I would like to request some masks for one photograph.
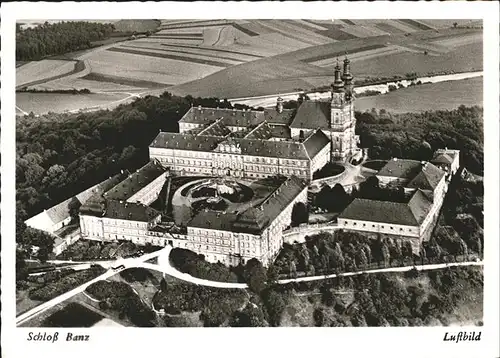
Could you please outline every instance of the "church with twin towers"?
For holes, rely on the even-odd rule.
[[[173,172],[183,175],[204,175],[229,176],[252,179],[261,178],[277,175],[289,176],[293,175],[306,180],[312,180],[314,172],[320,169],[329,161],[348,161],[361,155],[361,151],[358,147],[359,137],[355,134],[356,120],[354,114],[354,95],[353,76],[350,71],[350,60],[346,57],[341,68],[338,59],[335,67],[330,99],[325,100],[302,100],[296,109],[285,109],[282,97],[278,97],[276,106],[262,111],[196,107],[192,107],[179,122],[179,133],[160,132],[149,146],[150,158],[158,161]]]

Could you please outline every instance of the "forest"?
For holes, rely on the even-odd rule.
[[[483,175],[484,157],[483,144],[484,140],[483,129],[483,113],[482,108],[477,106],[467,107],[463,105],[453,110],[445,110],[427,111],[419,113],[392,114],[382,109],[378,111],[374,108],[369,112],[356,112],[357,125],[355,133],[360,135],[361,147],[369,149],[369,155],[371,159],[409,158],[419,160],[430,160],[434,151],[439,148],[459,149],[461,153],[460,164],[472,172],[479,175]]]
[[[115,31],[114,26],[109,23],[104,24],[98,23],[79,21],[63,22],[51,24],[45,21],[45,24],[31,28],[22,29],[21,24],[16,24],[16,61],[27,61],[40,60],[48,56],[64,54],[70,52],[87,49],[93,47],[93,42],[106,39]]]

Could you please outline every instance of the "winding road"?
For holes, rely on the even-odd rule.
[[[197,278],[182,272],[171,266],[169,258],[172,247],[168,246],[156,252],[149,253],[137,258],[131,258],[118,260],[113,262],[114,266],[123,266],[119,269],[113,270],[111,267],[103,274],[49,301],[45,302],[34,308],[16,317],[16,325],[20,325],[60,303],[70,298],[79,293],[84,292],[86,288],[97,281],[104,280],[128,268],[143,268],[157,271],[196,285],[218,288],[237,289],[244,289],[248,287],[245,283],[238,283],[220,282]],[[282,285],[294,282],[306,282],[323,280],[343,276],[354,276],[358,275],[388,272],[405,272],[414,269],[421,271],[432,270],[449,267],[464,266],[483,266],[483,261],[473,261],[469,262],[464,262],[422,265],[386,268],[326,275],[296,278],[279,280],[277,283]],[[144,262],[156,257],[158,258],[158,264],[153,264]],[[104,262],[89,262],[84,264],[104,264]],[[107,260],[105,264],[111,264]]]

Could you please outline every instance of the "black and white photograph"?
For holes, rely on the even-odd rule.
[[[5,65],[2,45],[2,155],[12,160],[11,171],[2,167],[2,305],[4,309],[4,286],[11,285],[13,330],[22,330],[22,341],[36,351],[36,341],[65,345],[97,339],[104,344],[106,332],[126,332],[125,328],[153,328],[166,337],[180,327],[185,334],[211,332],[255,332],[269,336],[286,328],[322,327],[325,335],[369,326],[381,335],[390,328],[435,330],[434,342],[464,352],[492,340],[491,325],[498,325],[486,311],[485,268],[498,272],[498,187],[498,143],[498,17],[496,13],[496,68],[493,110],[486,116],[487,44],[484,15],[466,17],[468,12],[431,19],[410,12],[382,18],[365,12],[365,17],[319,13],[317,17],[262,12],[258,17],[207,15],[174,17],[167,12],[151,13],[150,18],[116,17],[111,11],[96,13],[87,19],[57,15],[39,19],[23,18],[21,10],[12,23],[12,70]],[[4,99],[4,76],[7,70],[12,78],[12,104]],[[12,195],[4,195],[7,176],[12,180]],[[3,266],[6,249],[13,267]],[[5,270],[10,270],[12,279],[5,283]],[[490,299],[498,304],[498,291]]]

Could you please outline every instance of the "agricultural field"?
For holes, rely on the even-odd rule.
[[[89,89],[96,99],[81,99],[74,105],[108,106],[119,103],[115,97],[106,102],[112,92],[122,92],[125,99],[128,95],[160,94],[166,90],[178,95],[213,96],[224,98],[246,97],[309,90],[329,84],[336,61],[348,53],[352,63],[352,71],[358,80],[388,77],[414,72],[425,74],[482,70],[482,32],[480,22],[467,20],[328,20],[113,20],[115,28],[125,34],[136,33],[141,35],[105,42],[101,46],[64,56],[74,61],[48,60],[25,64],[16,68],[17,86],[28,84],[29,89],[48,90]],[[34,93],[30,96],[20,96],[18,107],[25,111],[24,107],[42,112],[51,107],[52,103],[43,104],[48,98]],[[67,96],[57,108],[77,109],[64,102],[73,98]]]
[[[70,111],[75,111],[88,109],[92,109],[97,107],[106,108],[110,108],[119,104],[126,103],[127,100],[132,100],[134,97],[124,93],[110,93],[88,94],[79,94],[75,95],[71,94],[34,93],[16,93],[16,100],[17,114],[29,113],[32,112],[36,114],[44,114],[50,112],[60,113]]]
[[[372,108],[385,109],[389,112],[395,113],[412,112],[417,112],[429,110],[446,110],[455,109],[462,104],[466,106],[483,105],[483,82],[482,77],[470,79],[429,84],[424,84],[408,88],[399,89],[396,91],[381,95],[357,98],[355,108],[358,111],[362,111],[371,110]]]
[[[71,73],[74,69],[75,64],[74,61],[56,60],[43,60],[41,61],[32,61],[16,68],[16,87],[21,87],[31,82],[43,80],[47,80],[54,77],[64,75]]]

